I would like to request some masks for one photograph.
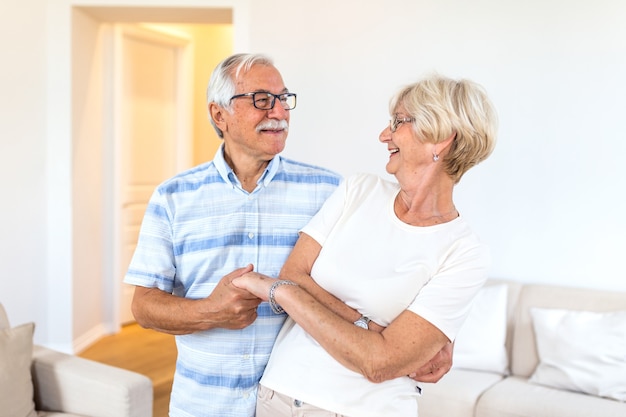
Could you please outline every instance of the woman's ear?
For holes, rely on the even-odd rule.
[[[434,150],[433,154],[438,156],[439,155],[446,149],[447,149],[455,138],[456,136],[456,132],[453,132],[448,138],[441,142],[437,144],[435,144],[433,150]]]
[[[448,147],[449,147],[452,142],[456,137],[456,132],[453,132],[448,138],[441,143],[442,147],[442,150]]]

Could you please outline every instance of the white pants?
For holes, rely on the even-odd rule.
[[[347,417],[342,415],[319,408],[271,390],[259,384],[257,398],[256,413],[256,417]]]

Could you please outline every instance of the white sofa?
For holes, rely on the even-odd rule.
[[[493,291],[506,285],[504,292],[506,314],[486,309],[472,318],[478,323],[470,323],[474,309],[465,323],[472,329],[458,336],[455,348],[455,363],[451,371],[436,384],[423,384],[418,417],[626,417],[626,293],[519,283],[495,279],[488,281],[485,291]],[[590,377],[582,371],[573,370],[571,376],[581,384],[573,389],[569,384],[570,374],[559,371],[558,364],[564,361],[564,369],[576,368],[578,361],[570,360],[578,351],[587,349],[586,343],[593,353],[584,360],[590,362],[598,371],[598,375]],[[493,344],[492,335],[500,331],[489,328],[499,316],[506,317],[502,338],[504,361],[504,368],[498,371],[498,360],[491,364],[485,363],[499,354],[487,344]],[[487,356],[480,359],[480,353],[472,360],[463,351],[467,350],[467,339],[472,339],[469,344],[486,349]],[[589,317],[579,311],[601,312],[602,314],[591,313],[598,324],[589,324],[592,331],[585,330],[587,325],[580,317]],[[592,386],[605,384],[604,390],[596,395],[579,392]],[[477,298],[478,309],[494,300]],[[609,353],[593,359],[596,350],[609,349]],[[619,399],[605,398],[599,394],[609,391]],[[552,321],[556,313],[570,320]],[[616,336],[608,343],[600,344],[605,336]],[[616,362],[595,364],[596,359]],[[577,340],[579,348],[566,345]],[[604,333],[594,334],[604,325]],[[459,355],[461,363],[457,364],[457,347]],[[555,358],[555,364],[550,365],[550,358]]]
[[[153,392],[152,383],[148,377],[140,374],[49,349],[32,344],[33,324],[29,323],[11,328],[4,307],[0,303],[0,417],[152,417]]]

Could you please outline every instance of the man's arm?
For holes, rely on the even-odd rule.
[[[256,309],[262,300],[247,291],[234,287],[231,282],[234,278],[252,270],[251,265],[235,270],[221,279],[214,290],[208,297],[200,299],[189,299],[173,295],[156,288],[136,287],[131,308],[137,322],[143,327],[174,335],[191,333],[214,328],[241,329],[251,324],[257,317]]]

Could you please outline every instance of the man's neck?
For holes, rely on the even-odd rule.
[[[256,159],[248,155],[237,155],[233,158],[225,152],[224,158],[226,162],[231,168],[236,176],[239,180],[243,189],[249,192],[254,190],[259,179],[263,174],[268,165],[271,160],[262,160]]]

